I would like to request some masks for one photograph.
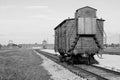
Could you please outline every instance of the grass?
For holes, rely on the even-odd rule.
[[[51,77],[50,76],[47,72],[40,64],[42,64],[42,59],[33,52],[33,50],[29,50],[21,49],[23,50],[7,51],[0,51],[0,80],[47,80]]]
[[[120,47],[112,48],[114,47],[109,47],[105,49],[104,50],[104,54],[116,55],[120,55]]]

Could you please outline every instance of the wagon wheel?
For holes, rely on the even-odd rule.
[[[65,60],[63,56],[59,56],[59,60],[60,62],[64,62]]]
[[[68,62],[69,65],[73,65],[74,63],[73,59],[70,59]]]
[[[90,65],[91,63],[91,57],[89,56],[87,61],[87,65]]]
[[[74,60],[72,56],[71,56],[69,60],[66,62],[70,65],[73,65],[74,64]]]

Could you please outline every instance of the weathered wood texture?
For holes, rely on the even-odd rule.
[[[96,36],[101,46],[103,47],[104,34],[104,30],[103,26],[105,26],[103,24],[104,20],[98,19],[97,20],[97,24],[96,28],[97,26],[96,30],[97,30]]]
[[[96,9],[91,8],[87,7],[88,8],[83,8],[79,10],[81,11],[77,10],[77,11],[75,15],[76,15],[75,18],[71,19],[67,19],[65,20],[61,23],[55,28],[55,51],[57,51],[61,49],[65,52],[66,52],[71,49],[71,45],[72,47],[74,40],[75,42],[76,34],[77,36],[78,32],[80,33],[82,32],[81,30],[83,28],[81,28],[82,24],[79,24],[79,28],[76,26],[78,26],[78,18],[76,17],[80,17],[78,16],[82,17],[94,19],[93,22],[94,20],[95,26],[94,24],[94,29],[92,28],[93,26],[92,26],[88,28],[87,29],[88,33],[86,34],[94,33],[100,45],[103,46],[103,24],[104,20],[100,19],[97,19],[96,16]],[[93,50],[98,49],[98,47],[93,38],[94,37],[90,37],[84,36],[85,37],[80,37],[74,50],[74,51],[78,51],[76,52],[80,53],[84,51],[91,50],[95,51]],[[89,26],[89,24],[86,23],[84,24]],[[91,30],[91,31],[88,30],[92,29]],[[90,24],[92,25],[91,22]],[[80,29],[79,31],[78,29],[79,29]]]
[[[67,52],[71,47],[71,46],[75,40],[76,34],[77,33],[76,30],[75,20],[73,18],[72,20],[68,20],[64,23],[62,24],[64,25],[62,25],[56,29],[55,30],[55,50],[57,51],[58,49],[62,49]],[[88,50],[93,50],[97,48],[97,46],[93,38],[94,37],[80,37],[80,38],[76,46],[75,50],[79,51],[77,52]],[[96,36],[101,46],[103,46],[103,21],[99,20],[97,20],[97,24],[98,23],[96,27],[97,32],[96,30]]]
[[[82,17],[78,18],[78,22],[77,20],[78,24],[78,34],[96,34],[96,18],[80,18]]]
[[[97,10],[93,8],[86,6],[88,7],[79,8],[81,9],[76,10],[75,17],[75,18],[82,17],[86,18],[87,17],[96,18],[96,12]]]

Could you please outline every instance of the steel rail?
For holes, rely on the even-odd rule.
[[[101,69],[107,72],[110,72],[117,75],[120,75],[120,72],[115,71],[113,70],[107,69],[103,67],[101,67],[94,65],[90,65],[93,67]]]
[[[83,77],[81,78],[86,78],[88,80],[110,80],[108,79],[107,79],[101,76],[94,73],[88,71],[77,66],[72,65],[68,65],[65,63],[61,63],[57,60],[59,60],[58,56],[56,56],[47,52],[42,51],[38,50],[35,51],[40,52],[38,53],[42,54],[53,61],[61,65],[67,69],[71,72],[77,75],[78,76]]]
[[[55,62],[61,65],[66,68],[73,73],[83,78],[85,78],[89,80],[109,80],[109,78],[106,78],[98,74],[92,72],[84,69],[78,66],[70,65],[65,64],[67,63],[61,63],[57,60],[59,60],[58,56],[53,55],[55,54],[50,54],[50,53],[38,50],[35,51],[40,52],[38,53],[42,54],[50,59]],[[118,75],[119,75],[119,73],[115,74],[117,73],[114,71],[111,72],[111,73]],[[106,71],[108,69],[100,68],[98,68]],[[109,71],[110,74],[110,72],[111,70],[108,70],[107,73]],[[94,65],[94,67],[95,67],[95,66]],[[96,66],[96,68],[97,68],[97,67]]]
[[[41,51],[37,49],[34,50],[36,51],[41,54],[42,54],[53,61],[61,65],[66,68],[71,72],[83,78],[86,78],[88,80],[110,80],[108,77],[105,77],[90,71],[80,67],[78,64],[78,66],[74,65],[69,65],[65,63],[60,63],[59,60],[58,56],[55,56],[55,54],[52,54],[47,52]],[[88,67],[91,66],[89,67],[93,67],[97,69],[97,68],[109,73],[115,74],[116,75],[120,75],[120,72],[113,71],[111,70],[96,66],[92,65],[88,65]],[[114,79],[110,79],[112,80]]]

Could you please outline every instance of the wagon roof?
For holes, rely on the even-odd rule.
[[[89,6],[86,6],[78,9],[76,10],[78,10],[86,8],[88,8],[96,10],[98,10]]]
[[[69,18],[71,19],[66,19],[62,21],[59,25],[54,28],[54,30],[55,30],[67,21],[74,20],[76,19],[72,18]]]
[[[106,21],[104,19],[101,18],[99,19],[96,20],[102,21]]]

